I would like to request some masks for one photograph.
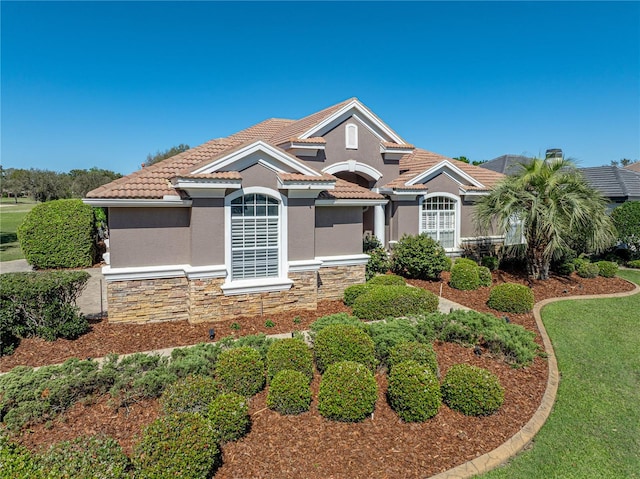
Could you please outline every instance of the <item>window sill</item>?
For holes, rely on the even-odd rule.
[[[275,292],[284,291],[290,289],[293,284],[293,281],[287,278],[266,278],[262,279],[255,279],[235,281],[223,284],[221,288],[225,296],[260,293],[267,292]]]

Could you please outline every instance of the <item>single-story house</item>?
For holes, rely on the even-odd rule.
[[[627,201],[640,201],[640,173],[629,167],[623,168],[611,165],[578,168],[590,185],[601,193],[608,201],[608,211]],[[519,155],[504,155],[480,164],[483,168],[508,175],[516,174],[519,170],[521,164],[526,165],[533,159],[528,157]]]
[[[474,199],[485,194],[503,175],[414,147],[408,143],[355,97],[298,120],[269,119],[227,137],[215,139],[88,192],[85,203],[108,208],[110,264],[102,269],[107,282],[109,321],[141,321],[188,320],[193,322],[224,320],[239,315],[272,314],[291,309],[315,309],[319,300],[341,298],[345,287],[363,281],[368,257],[362,250],[363,234],[372,233],[389,249],[405,234],[426,233],[441,243],[450,255],[459,254],[463,243],[477,239],[471,216]]]

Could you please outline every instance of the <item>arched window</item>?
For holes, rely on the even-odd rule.
[[[263,193],[250,193],[231,199],[231,281],[247,279],[279,277],[280,273],[280,202],[276,199]]]
[[[420,233],[424,233],[438,242],[446,249],[451,249],[456,247],[456,240],[457,234],[456,230],[458,222],[457,213],[457,207],[458,201],[452,198],[445,196],[432,196],[423,199],[420,211]]]
[[[357,125],[353,123],[348,123],[345,128],[345,141],[346,149],[358,149],[358,129]]]

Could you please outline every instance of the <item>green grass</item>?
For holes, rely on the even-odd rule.
[[[549,418],[535,439],[533,448],[517,456],[510,464],[482,476],[483,479],[510,478],[640,478],[640,293],[630,297],[611,299],[565,301],[552,304],[543,309],[542,316],[547,331],[553,342],[558,361],[561,377],[556,403]],[[640,284],[640,271],[621,270],[619,275]]]
[[[0,212],[0,261],[9,261],[19,259],[23,259],[24,257],[17,239],[17,229],[26,215],[36,204],[31,200],[20,198],[17,205],[13,199],[2,198]]]

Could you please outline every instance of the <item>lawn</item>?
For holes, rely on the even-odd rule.
[[[17,239],[17,229],[23,220],[25,215],[37,204],[31,200],[21,197],[16,205],[13,199],[3,198],[1,203],[0,212],[0,261],[9,261],[24,258]]]
[[[561,375],[561,379],[556,403],[550,417],[534,440],[533,448],[519,455],[508,465],[482,476],[483,479],[508,478],[599,478],[640,478],[640,356],[639,352],[640,338],[640,294],[624,298],[557,302],[544,308],[542,316],[546,329],[553,342]],[[620,271],[620,276],[640,284],[640,271]]]

